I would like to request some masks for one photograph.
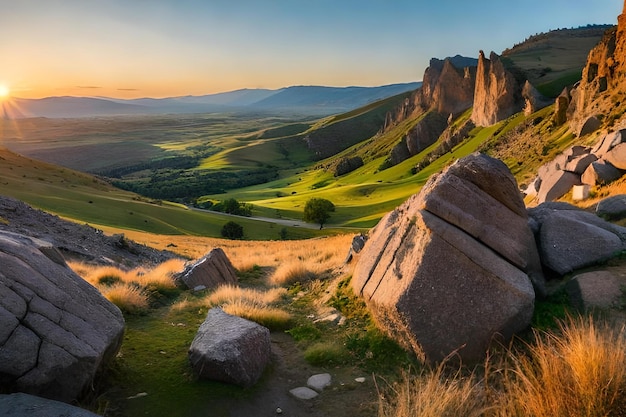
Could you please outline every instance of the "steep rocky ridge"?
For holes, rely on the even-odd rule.
[[[586,121],[589,117],[603,115],[603,125],[609,127],[615,123],[616,119],[620,119],[626,110],[626,1],[623,12],[618,18],[618,26],[606,32],[602,40],[589,54],[579,86],[572,91],[572,101],[568,113],[572,130],[579,132]]]

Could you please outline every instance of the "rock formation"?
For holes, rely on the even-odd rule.
[[[76,399],[90,385],[99,369],[115,356],[121,344],[124,330],[124,321],[120,310],[103,297],[96,289],[69,269],[56,249],[46,242],[9,232],[0,232],[0,327],[0,391],[7,392],[20,391],[44,397],[68,402]]]
[[[556,99],[555,105],[555,109],[553,119],[555,126],[560,126],[567,122],[567,112],[571,99],[570,90],[566,87],[560,94]]]
[[[543,277],[534,237],[527,224],[527,213],[514,179],[504,164],[486,156],[475,154],[461,160],[430,180],[421,192],[384,217],[372,231],[354,271],[352,283],[355,292],[363,297],[380,326],[424,360],[437,361],[459,349],[458,354],[465,360],[477,360],[483,357],[488,346],[497,334],[506,340],[529,325],[532,316],[535,296],[530,276],[539,290],[543,292]]]
[[[626,139],[625,131],[616,131],[601,137],[593,148],[578,146],[571,147],[549,162],[540,167],[536,178],[526,191],[526,195],[535,195],[535,203],[540,204],[544,202],[554,201],[568,193],[576,185],[585,184],[591,186],[607,184],[620,178],[626,168],[626,143],[621,142]]]
[[[196,289],[200,290],[207,289],[212,289],[222,285],[237,284],[238,280],[235,269],[225,253],[221,248],[215,248],[202,258],[187,266],[183,272],[175,277],[175,281],[180,285],[190,289]]]
[[[615,225],[604,220],[593,214],[587,212],[565,203],[545,203],[529,210],[532,228],[537,238],[542,263],[547,268],[561,275],[565,274],[584,267],[594,265],[609,259],[626,248],[626,228]]]
[[[616,107],[616,102],[612,101],[616,93],[626,91],[626,1],[623,12],[618,18],[618,24],[616,28],[608,30],[602,40],[589,54],[586,67],[584,68],[580,84],[572,93],[572,101],[568,114],[571,124],[572,130],[579,132],[584,122],[590,116],[596,116],[603,113],[607,113]]]
[[[218,308],[212,308],[208,313],[189,349],[189,358],[192,367],[199,377],[249,387],[255,384],[261,376],[270,359],[271,350],[270,333],[268,329],[256,323],[234,316],[227,314]]]
[[[490,126],[522,110],[523,102],[521,95],[521,89],[513,74],[506,70],[498,55],[492,52],[489,59],[486,59],[483,51],[480,51],[477,70],[475,87],[473,109],[471,119],[477,126]]]
[[[31,417],[100,417],[98,415],[83,409],[61,402],[42,398],[22,393],[15,393],[8,395],[0,395],[0,416],[7,417],[22,417],[26,416]]]
[[[527,116],[543,108],[553,104],[554,100],[547,98],[540,93],[527,79],[522,89],[521,94],[525,104],[523,110]]]

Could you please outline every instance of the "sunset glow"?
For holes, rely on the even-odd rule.
[[[623,5],[623,0],[594,0],[592,8],[587,0],[505,2],[493,0],[426,2],[399,0],[391,4],[380,0],[345,1],[321,0],[311,2],[287,0],[260,1],[256,0],[220,1],[189,0],[180,2],[167,0],[141,1],[113,0],[99,2],[65,1],[15,1],[0,14],[0,38],[11,41],[0,42],[0,80],[15,80],[11,93],[12,98],[37,98],[53,96],[87,96],[130,98],[212,94],[246,88],[279,88],[298,85],[351,86],[376,86],[420,80],[432,57],[443,58],[457,54],[476,58],[480,50],[500,52],[530,35],[562,27],[575,27],[592,23],[614,23]],[[489,30],[479,29],[488,22]]]
[[[6,85],[0,84],[0,100],[3,100],[9,97],[10,95],[10,90]]]

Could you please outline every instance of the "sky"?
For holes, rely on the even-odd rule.
[[[14,97],[31,98],[68,95],[127,98],[202,95],[248,88],[276,89],[293,85],[374,86],[421,80],[430,59],[456,55],[477,57],[479,50],[499,53],[531,35],[553,29],[575,27],[592,23],[616,23],[624,5],[623,0],[430,0],[51,0],[0,0],[0,91],[6,87]]]

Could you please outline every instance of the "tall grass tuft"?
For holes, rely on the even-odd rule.
[[[138,287],[124,283],[119,283],[109,286],[100,287],[101,294],[118,307],[123,313],[130,314],[139,314],[145,312],[149,307],[147,294]]]
[[[626,393],[626,341],[623,327],[618,330],[606,324],[596,324],[592,318],[584,319],[579,317],[568,319],[560,324],[560,334],[548,333],[536,334],[536,343],[529,347],[528,355],[512,355],[513,368],[506,372],[504,415],[541,417],[556,416],[610,416],[617,415],[625,404],[624,397]]]
[[[406,373],[400,381],[392,386],[389,397],[379,392],[379,417],[430,417],[453,416],[476,417],[486,415],[494,407],[488,405],[483,387],[474,374],[465,377],[460,370],[449,376],[445,361],[435,369],[430,371],[425,370],[416,376],[412,376]]]
[[[286,288],[274,288],[266,291],[247,288],[243,288],[229,285],[225,285],[219,287],[213,292],[204,298],[201,303],[210,307],[219,306],[228,314],[235,315],[258,323],[272,330],[284,330],[290,327],[292,317],[289,313],[271,305],[281,300],[287,293]]]
[[[320,271],[317,264],[304,262],[299,260],[294,260],[292,261],[288,261],[280,265],[275,271],[269,279],[269,283],[272,285],[281,286],[286,286],[298,282],[305,282],[314,279]]]

